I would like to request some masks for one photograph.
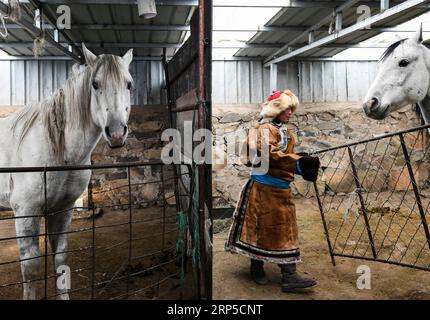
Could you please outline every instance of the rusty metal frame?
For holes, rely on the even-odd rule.
[[[1,218],[0,221],[7,220],[34,217],[43,217],[45,225],[43,233],[26,236],[20,236],[1,238],[0,242],[29,237],[44,237],[45,248],[44,249],[44,254],[34,257],[25,260],[37,259],[44,259],[44,273],[43,278],[31,280],[36,282],[39,281],[44,281],[44,290],[43,295],[44,299],[49,299],[54,298],[58,295],[48,296],[48,280],[56,276],[55,271],[53,275],[49,275],[48,268],[48,257],[60,254],[75,252],[85,250],[91,250],[91,262],[89,267],[80,268],[72,271],[72,273],[77,273],[88,270],[91,274],[89,281],[89,285],[82,288],[70,290],[69,293],[90,289],[91,291],[91,299],[96,299],[95,288],[102,286],[109,286],[113,281],[126,280],[126,292],[111,298],[116,299],[128,298],[133,295],[153,287],[157,286],[157,296],[160,296],[159,288],[160,284],[171,278],[178,276],[178,271],[161,280],[161,269],[160,267],[158,281],[150,286],[130,292],[129,287],[130,279],[150,269],[154,269],[168,263],[174,262],[178,258],[185,259],[177,256],[166,263],[164,262],[145,270],[132,273],[129,267],[126,276],[116,276],[119,270],[115,274],[111,280],[96,283],[96,279],[95,275],[96,269],[96,252],[95,237],[97,229],[124,226],[128,226],[128,249],[127,262],[130,267],[132,260],[145,257],[132,257],[132,241],[145,238],[134,238],[132,232],[133,224],[146,222],[146,220],[139,221],[133,219],[131,189],[132,186],[138,186],[143,184],[156,183],[161,183],[161,187],[163,207],[163,215],[160,219],[163,224],[162,233],[157,235],[162,236],[161,250],[157,252],[146,255],[151,256],[159,253],[163,253],[165,249],[165,235],[175,230],[166,230],[166,213],[165,180],[163,170],[166,166],[162,161],[149,161],[130,163],[66,166],[36,167],[20,167],[0,168],[0,173],[13,173],[38,172],[43,174],[43,191],[44,207],[42,216],[38,215],[21,217]],[[71,231],[61,232],[49,232],[48,228],[47,217],[61,213],[65,211],[49,212],[49,205],[47,197],[47,172],[77,171],[86,170],[109,169],[117,169],[119,168],[127,169],[128,183],[127,181],[129,203],[125,205],[129,209],[128,221],[124,223],[99,226],[95,226],[95,211],[96,207],[93,200],[93,194],[92,189],[89,189],[88,196],[88,206],[84,207],[67,209],[86,209],[92,212],[91,219],[91,227]],[[54,253],[48,253],[48,236],[55,234],[67,234],[80,233],[82,232],[92,232],[91,245],[77,249],[70,249],[65,251]],[[161,168],[161,180],[135,184],[131,184],[131,168],[146,166],[152,167],[156,166]],[[0,283],[0,290],[8,287],[22,285],[24,281],[10,283]],[[18,263],[25,261],[20,259],[18,260],[1,262],[0,266]],[[183,164],[188,170],[187,175],[192,175],[192,169],[191,165]],[[189,194],[177,194],[176,197],[189,197]],[[113,248],[108,248],[103,251],[105,251]]]
[[[426,211],[423,206],[420,193],[411,163],[410,156],[404,138],[405,134],[425,132],[430,128],[430,124],[422,126],[400,131],[394,133],[386,134],[376,137],[321,150],[311,153],[312,155],[321,156],[329,152],[345,149],[347,150],[352,171],[357,194],[365,223],[365,228],[367,232],[370,246],[372,251],[372,257],[368,257],[363,255],[340,253],[335,250],[332,243],[324,210],[322,201],[319,192],[317,183],[313,182],[314,186],[315,196],[317,201],[326,238],[329,252],[333,266],[336,266],[335,257],[340,257],[373,261],[379,262],[422,270],[430,271],[430,264],[427,266],[421,266],[413,264],[404,263],[400,261],[385,260],[379,257],[375,248],[372,231],[361,191],[362,189],[358,178],[356,164],[355,164],[351,148],[360,145],[366,144],[370,142],[376,142],[384,139],[396,137],[399,138],[401,148],[412,187],[422,227],[426,241],[426,245],[430,251],[430,233],[428,224],[426,218]],[[424,157],[427,153],[428,149],[424,154]]]

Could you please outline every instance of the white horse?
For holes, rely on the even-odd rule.
[[[128,134],[127,124],[130,112],[130,91],[132,84],[132,78],[128,70],[133,57],[131,48],[123,57],[111,55],[96,56],[83,45],[83,50],[87,67],[80,71],[78,67],[73,68],[70,79],[48,99],[32,106],[25,107],[9,117],[0,120],[0,167],[15,167],[69,165],[90,165],[90,156],[102,135],[111,147],[123,147]],[[34,280],[40,277],[40,257],[39,240],[40,220],[45,210],[43,173],[1,173],[0,178],[0,206],[14,210],[16,231],[20,253],[22,275],[24,283],[23,299],[36,299],[36,286]],[[80,171],[47,172],[47,212],[62,212],[49,215],[47,225],[50,245],[54,260],[55,271],[60,266],[67,264],[68,234],[72,216],[71,209],[88,184],[91,174],[90,170]],[[57,290],[59,299],[69,299],[67,290]]]
[[[426,124],[430,124],[430,50],[423,44],[422,29],[422,24],[413,38],[400,40],[391,45],[386,51],[381,58],[378,73],[365,98],[363,105],[364,111],[368,117],[377,120],[381,120],[385,118],[392,112],[411,104],[418,104],[420,108],[423,119]]]

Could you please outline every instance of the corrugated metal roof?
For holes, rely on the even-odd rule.
[[[138,16],[137,5],[97,5],[71,4],[72,26],[72,30],[67,30],[68,36],[76,43],[101,43],[100,47],[93,46],[89,48],[95,53],[99,54],[103,53],[124,54],[130,47],[118,48],[121,43],[128,43],[136,44],[134,51],[135,56],[144,56],[161,57],[163,52],[162,45],[167,44],[175,45],[183,43],[186,31],[159,31],[127,30],[113,30],[108,28],[95,30],[89,29],[74,29],[74,26],[87,25],[163,25],[188,26],[191,15],[195,8],[191,6],[157,6],[157,16],[151,20],[146,20]],[[23,47],[23,42],[28,44],[32,42],[33,38],[25,29],[8,29],[9,35],[6,41],[0,38],[0,44],[6,42],[16,44],[16,46],[6,48],[2,47],[2,50],[13,56],[32,56],[32,46]],[[51,46],[47,46],[44,51],[43,56],[61,56],[64,54]],[[139,47],[139,44],[146,44],[144,43],[156,44],[160,44],[160,48],[145,48]],[[172,47],[167,49],[167,55],[172,57],[177,48]],[[104,43],[114,43],[116,47],[103,47]],[[57,5],[48,5],[55,13]],[[60,42],[67,42],[60,33]],[[52,35],[53,30],[46,30],[46,32]]]
[[[321,7],[317,8],[307,7],[301,8],[283,8],[264,26],[295,27],[310,27],[333,13],[333,9]],[[246,43],[251,44],[274,44],[285,45],[300,35],[304,31],[267,31],[263,32],[258,32]],[[422,7],[417,7],[398,14],[373,25],[373,28],[380,27],[394,27],[400,24],[408,21],[430,10]],[[334,41],[332,45],[339,44],[356,44],[382,33],[375,30],[363,30],[352,33],[345,37]],[[277,49],[259,48],[244,48],[237,51],[235,56],[240,57],[267,57],[275,53]],[[329,48],[319,47],[300,55],[299,57],[331,57],[343,51],[348,48]],[[357,7],[364,2],[359,2],[354,6],[343,11],[343,28],[349,27],[357,22]],[[330,23],[327,23],[320,29],[327,30],[322,32],[319,31],[315,32],[315,41],[329,35],[328,32]],[[381,2],[378,0],[374,0],[375,5],[371,10],[372,16],[380,12],[380,9],[376,6]],[[295,44],[294,46],[301,47],[307,44],[307,37],[303,37],[300,43]],[[305,0],[304,2],[313,2]],[[331,0],[323,0],[328,2]]]

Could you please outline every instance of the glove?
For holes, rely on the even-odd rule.
[[[301,174],[304,179],[308,181],[315,182],[317,179],[318,175],[318,171],[320,167],[320,161],[318,157],[306,156],[304,156],[298,160],[297,161],[298,173]]]

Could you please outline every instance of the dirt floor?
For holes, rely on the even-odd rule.
[[[179,285],[180,258],[176,255],[176,241],[178,237],[175,210],[171,207],[167,207],[164,213],[162,207],[133,209],[132,240],[132,254],[131,267],[129,267],[129,210],[113,210],[104,208],[102,215],[95,219],[96,232],[94,237],[95,245],[94,299],[126,299],[127,286],[129,293],[128,299],[166,299],[191,298],[195,296],[195,282],[192,272],[188,272],[185,288],[181,289]],[[92,247],[93,235],[91,230],[92,220],[85,212],[73,220],[71,230],[76,232],[70,234],[69,250],[75,250],[69,254],[69,265],[72,271],[70,299],[90,299],[92,295]],[[22,284],[15,284],[21,281],[21,276],[19,263],[3,264],[6,262],[19,260],[16,240],[0,241],[0,299],[22,299]],[[15,237],[14,220],[0,220],[0,238]],[[48,297],[55,298],[55,280],[50,256],[49,259]],[[44,259],[42,259],[42,269],[41,276],[42,280],[38,281],[38,287],[37,298],[43,298],[44,290]],[[44,238],[40,237],[41,252],[44,253]],[[1,218],[10,217],[12,213],[2,212]],[[126,278],[129,274],[133,275],[128,283]],[[42,223],[41,234],[45,230]],[[163,216],[165,222],[163,230]],[[163,233],[165,234],[163,247]]]
[[[280,289],[280,272],[278,266],[271,264],[266,264],[265,268],[270,284],[263,286],[256,285],[249,277],[249,258],[225,252],[224,245],[227,235],[226,230],[214,235],[214,299],[242,299],[246,300],[259,299],[287,299],[296,300],[309,299],[313,300],[326,299],[419,299],[430,300],[430,271],[425,271],[375,262],[370,261],[336,257],[336,267],[332,265],[318,207],[315,198],[295,200],[299,227],[302,258],[302,262],[298,267],[299,271],[316,279],[319,283],[316,287],[295,293],[282,293]],[[371,273],[371,290],[357,290],[357,280],[360,275],[356,273],[359,265],[366,265],[370,267]]]

